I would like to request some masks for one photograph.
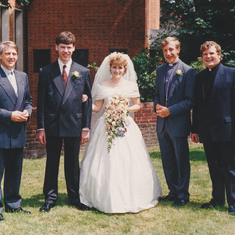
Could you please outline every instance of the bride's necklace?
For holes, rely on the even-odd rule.
[[[120,82],[116,83],[113,82],[112,79],[110,79],[111,83],[115,86],[119,86],[120,84]]]

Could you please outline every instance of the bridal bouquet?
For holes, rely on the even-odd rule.
[[[108,141],[108,147],[107,149],[109,153],[115,137],[124,137],[126,130],[125,126],[124,125],[126,121],[127,120],[125,120],[129,113],[128,109],[129,105],[129,103],[127,99],[123,96],[116,95],[110,99],[108,103],[105,107],[105,111],[104,116],[105,114],[105,120],[106,128],[105,130],[107,135]]]

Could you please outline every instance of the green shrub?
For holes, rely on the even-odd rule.
[[[132,58],[133,63],[138,77],[138,84],[141,96],[140,98],[142,103],[143,102],[149,102],[153,101],[154,94],[155,90],[155,86],[156,68],[156,58],[152,57],[148,54],[147,48],[143,49],[142,51],[140,55],[139,53],[136,57]]]
[[[189,66],[193,67],[195,69],[196,73],[197,73],[205,69],[206,67],[203,63],[201,57],[197,57],[199,58],[195,61],[192,61],[190,65]]]

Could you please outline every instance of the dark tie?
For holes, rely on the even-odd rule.
[[[68,77],[65,69],[66,69],[66,65],[63,65],[63,71],[62,75],[64,84],[66,86],[67,81]]]

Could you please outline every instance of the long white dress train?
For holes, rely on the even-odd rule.
[[[85,153],[81,164],[80,179],[80,199],[82,203],[90,207],[93,207],[105,213],[123,213],[130,212],[135,213],[153,207],[158,203],[158,199],[162,194],[161,187],[155,170],[152,163],[140,130],[132,118],[128,117],[130,124],[126,126],[127,130],[124,137],[118,137],[114,140],[114,144],[111,149],[109,154],[107,150],[107,138],[105,131],[104,114],[98,120],[92,129],[90,135],[90,139],[87,145]],[[139,91],[136,83],[131,83],[131,86],[119,89],[112,88],[104,86],[99,86],[99,90],[97,100],[105,99],[105,105],[114,94],[123,95],[127,98],[139,97]]]

